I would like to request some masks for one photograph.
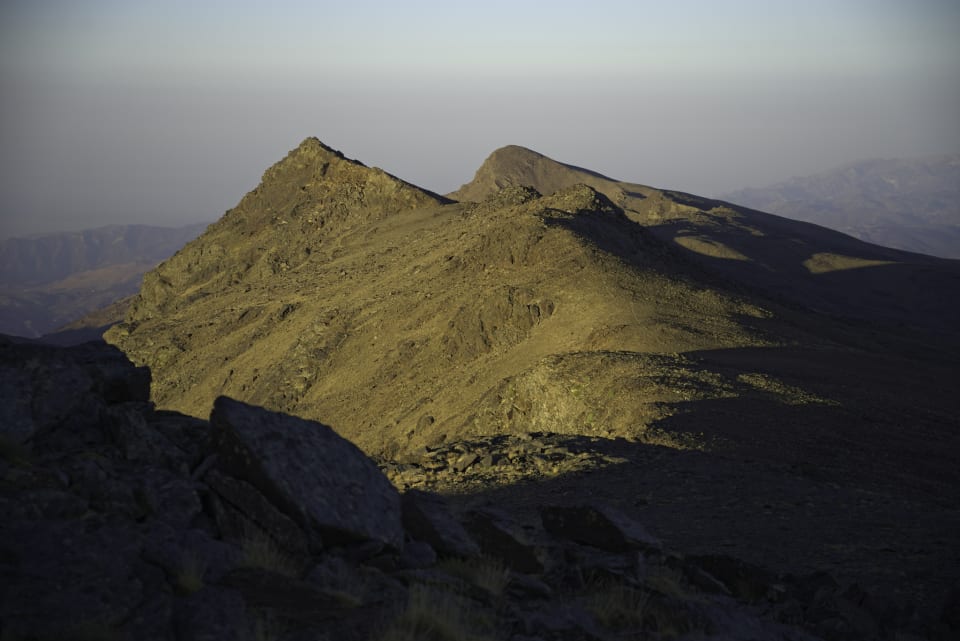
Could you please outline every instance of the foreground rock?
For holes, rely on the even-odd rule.
[[[614,552],[624,552],[634,549],[659,550],[661,544],[639,524],[634,522],[624,515],[611,508],[588,505],[578,506],[549,506],[541,509],[541,516],[545,529],[553,535]]]
[[[675,638],[780,640],[954,638],[957,621],[947,602],[941,622],[922,628],[882,594],[839,584],[827,574],[786,578],[722,555],[687,557],[667,552],[639,525],[604,504],[542,507],[539,526],[494,508],[459,515],[438,495],[412,490],[402,500],[370,460],[328,427],[222,398],[216,402],[212,423],[156,409],[145,399],[146,374],[106,346],[54,349],[0,343],[0,370],[4,416],[0,431],[0,631],[2,639],[97,639],[182,641],[197,639],[476,640],[551,641]],[[462,474],[483,462],[460,463],[464,452],[450,451],[453,473]],[[538,453],[545,436],[525,439]]]
[[[402,547],[403,532],[400,522],[400,500],[397,491],[380,472],[376,465],[351,443],[339,437],[329,426],[271,412],[220,396],[215,403],[211,423],[215,432],[221,467],[250,482],[311,533],[315,547],[321,548],[324,540],[340,543],[354,541],[375,540],[395,548]]]

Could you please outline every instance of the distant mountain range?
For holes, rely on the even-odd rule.
[[[39,337],[72,322],[89,313],[101,309],[135,293],[144,274],[202,232],[207,224],[194,224],[188,226],[173,228],[139,225],[115,225],[83,231],[39,235],[25,238],[12,238],[0,241],[0,333],[29,337]]]
[[[960,258],[960,154],[909,159],[867,160],[810,176],[793,178],[768,187],[743,189],[723,195],[723,199],[751,208],[829,227],[875,244],[949,258]]]

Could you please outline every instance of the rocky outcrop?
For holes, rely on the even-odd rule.
[[[250,482],[312,534],[315,547],[322,548],[325,541],[339,543],[374,540],[396,548],[402,547],[403,532],[400,523],[400,500],[397,491],[381,473],[375,464],[351,443],[338,436],[330,427],[314,422],[274,413],[221,396],[215,403],[211,420],[221,467]]]
[[[209,422],[155,409],[146,399],[148,374],[105,345],[59,348],[18,345],[0,342],[3,420],[0,424],[0,633],[4,639],[154,639],[166,641],[267,638],[285,641],[305,639],[497,639],[539,641],[689,638],[779,640],[910,638],[908,632],[929,632],[944,640],[958,631],[949,600],[937,625],[919,629],[908,611],[876,592],[838,583],[828,575],[782,576],[723,555],[686,556],[670,553],[639,524],[604,503],[539,506],[540,523],[492,506],[460,514],[440,495],[410,490],[401,498],[371,460],[328,427],[221,397]],[[549,451],[548,434],[502,441],[519,450],[498,460],[500,470],[534,457],[577,458],[574,452]],[[492,464],[476,446],[471,452],[448,451],[452,475]]]
[[[614,552],[624,552],[634,549],[656,550],[660,549],[660,542],[649,534],[642,526],[611,507],[588,505],[566,506],[556,505],[543,507],[540,512],[544,528],[554,536]]]
[[[4,342],[0,346],[0,512],[0,636],[11,639],[107,638],[114,639],[250,639],[273,622],[273,610],[288,606],[292,598],[342,620],[359,604],[324,585],[326,579],[304,582],[312,567],[327,562],[340,551],[375,544],[373,552],[403,547],[398,493],[369,459],[327,427],[225,399],[218,400],[213,424],[171,412],[157,412],[149,401],[149,369],[134,367],[118,350],[97,343],[67,349]],[[322,633],[327,625],[317,621],[299,627]]]
[[[443,499],[438,495],[416,490],[412,490],[405,493],[402,500],[403,514],[403,524],[408,533],[414,538],[430,545],[439,554],[455,557],[472,558],[480,555],[480,550],[477,544],[464,529],[462,524],[449,512]]]

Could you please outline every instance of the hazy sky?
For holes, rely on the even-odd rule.
[[[696,0],[540,2],[364,1],[1,0],[0,5],[0,237],[128,222],[173,224],[216,219],[258,183],[263,170],[311,135],[355,158],[437,192],[449,192],[470,179],[485,157],[497,147],[512,143],[622,179],[709,195],[823,170],[858,159],[960,151],[960,2],[954,0]]]

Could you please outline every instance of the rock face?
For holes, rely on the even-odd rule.
[[[107,638],[130,639],[250,638],[261,624],[251,604],[263,595],[249,585],[249,575],[284,574],[272,584],[275,592],[296,590],[296,578],[334,545],[369,544],[403,547],[398,492],[357,448],[320,424],[272,413],[225,398],[217,400],[213,424],[168,412],[157,412],[149,402],[150,370],[133,366],[117,349],[94,343],[69,349],[4,342],[0,344],[0,511],[0,634],[11,639]]]
[[[448,556],[470,558],[479,556],[480,552],[478,545],[467,533],[460,522],[450,514],[442,498],[437,495],[415,490],[404,493],[402,502],[404,527],[414,538],[432,546],[437,553]]]
[[[129,362],[119,350],[86,346],[63,352],[54,348],[19,345],[6,342],[0,356],[0,421],[3,425],[3,433],[14,445],[27,446],[28,442],[39,442],[60,438],[70,441],[82,437],[63,428],[63,423],[98,425],[103,415],[116,406],[128,402],[145,403],[149,400],[150,372],[146,367],[131,369]],[[99,439],[105,436],[96,430],[84,437]]]

